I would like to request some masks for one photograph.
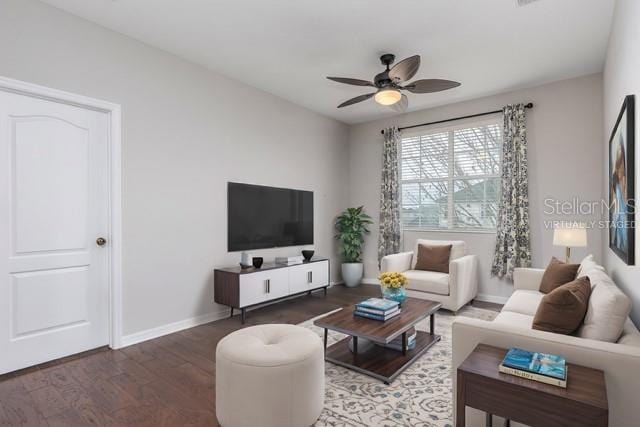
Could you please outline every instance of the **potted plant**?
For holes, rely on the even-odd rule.
[[[364,241],[364,235],[370,233],[368,226],[373,223],[371,217],[364,213],[364,206],[356,208],[348,208],[337,217],[335,223],[335,227],[338,233],[334,236],[340,242],[340,251],[343,258],[343,262],[341,267],[342,277],[347,287],[355,287],[361,282],[363,275],[362,252]]]

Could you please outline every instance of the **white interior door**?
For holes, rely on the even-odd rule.
[[[105,345],[109,342],[108,230],[109,210],[108,164],[109,116],[105,113],[40,98],[0,91],[0,374]],[[107,240],[106,246],[98,246],[96,242],[100,236]]]

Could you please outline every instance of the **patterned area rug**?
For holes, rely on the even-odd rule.
[[[339,366],[327,362],[325,367],[326,383],[325,408],[315,426],[320,427],[328,426],[381,427],[415,426],[419,427],[436,426],[452,426],[451,337],[451,325],[454,317],[450,312],[442,310],[436,314],[436,333],[441,335],[442,339],[406,370],[390,385]],[[463,316],[488,320],[493,320],[498,313],[488,310],[468,306],[458,312],[458,316]],[[300,324],[322,336],[323,330],[313,325],[313,321],[325,314]],[[329,345],[343,339],[346,335],[331,331],[328,338]],[[429,318],[417,324],[417,329],[425,331],[429,330]]]

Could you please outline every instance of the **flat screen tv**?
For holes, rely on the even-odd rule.
[[[313,192],[298,190],[228,182],[228,252],[280,247],[306,245],[313,244]]]

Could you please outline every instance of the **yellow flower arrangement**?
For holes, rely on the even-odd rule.
[[[398,272],[384,272],[379,275],[379,280],[382,286],[386,288],[395,288],[395,289],[404,287],[407,283],[407,278],[402,274]]]

